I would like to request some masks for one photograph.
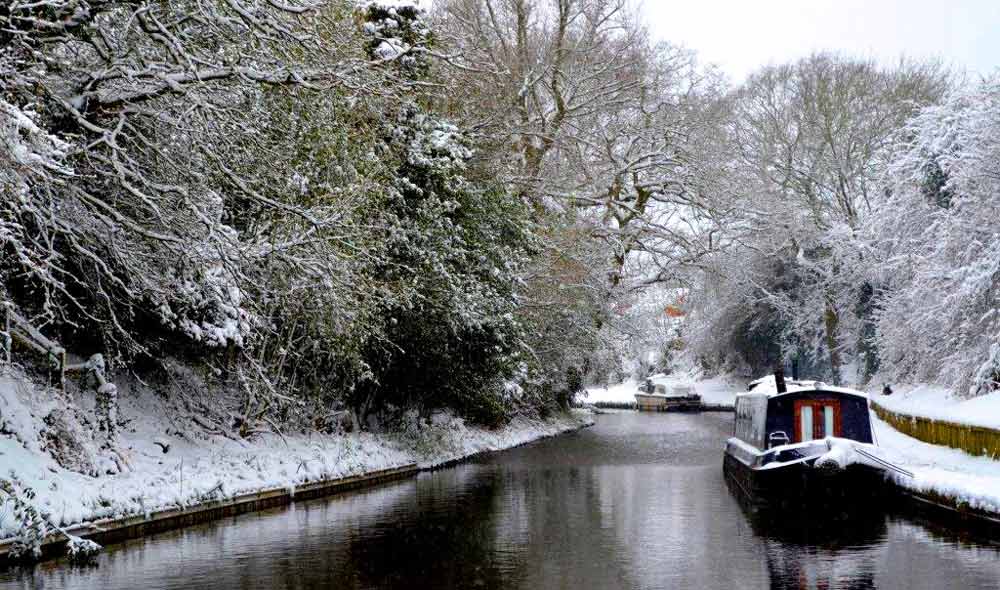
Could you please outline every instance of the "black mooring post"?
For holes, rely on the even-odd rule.
[[[780,363],[775,366],[774,372],[774,376],[776,385],[776,389],[777,393],[786,393],[787,389],[784,378],[783,368]]]

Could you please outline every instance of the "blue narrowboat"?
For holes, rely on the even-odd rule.
[[[724,472],[730,485],[758,507],[783,507],[827,505],[838,510],[855,499],[869,501],[885,488],[884,482],[887,469],[905,472],[883,459],[874,443],[867,395],[862,392],[811,381],[783,381],[780,377],[769,385],[758,385],[748,392],[736,396],[734,434],[727,442],[724,460]]]

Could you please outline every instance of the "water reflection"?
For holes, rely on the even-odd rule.
[[[878,564],[878,550],[884,544],[888,534],[886,519],[879,506],[853,506],[835,515],[814,511],[791,513],[784,511],[757,511],[733,485],[729,490],[738,501],[746,519],[763,545],[772,590],[823,590],[837,588],[848,590],[862,590],[878,588],[875,581]]]
[[[908,519],[887,518],[880,512],[833,522],[815,514],[797,518],[764,517],[746,510],[726,488],[721,468],[722,444],[731,428],[731,415],[660,415],[626,413],[600,416],[598,425],[585,431],[376,489],[237,518],[124,544],[104,553],[97,568],[75,569],[53,561],[26,572],[0,572],[0,588],[208,588],[219,589],[290,588],[635,588],[994,588],[1000,586],[1000,555],[990,543],[945,538]]]

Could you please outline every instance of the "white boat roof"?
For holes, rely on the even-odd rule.
[[[802,380],[786,380],[786,392],[778,394],[773,374],[767,376],[753,381],[750,385],[757,384],[752,390],[738,395],[757,394],[765,395],[769,397],[776,397],[776,396],[815,390],[832,392],[868,398],[868,394],[864,392],[854,389],[830,385],[820,381]]]

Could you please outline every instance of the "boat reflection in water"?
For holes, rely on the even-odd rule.
[[[854,510],[830,514],[819,511],[786,511],[762,510],[747,498],[732,480],[727,480],[732,495],[738,502],[754,533],[762,542],[772,590],[864,590],[877,588],[876,577],[883,554],[881,550],[888,535],[886,515],[871,507],[858,507]]]

